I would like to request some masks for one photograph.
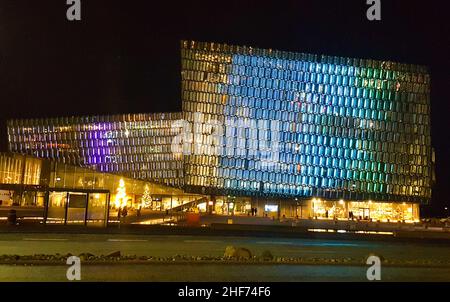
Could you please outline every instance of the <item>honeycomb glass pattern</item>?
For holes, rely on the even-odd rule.
[[[8,126],[9,151],[32,155],[44,158],[55,158],[65,163],[84,166],[92,166],[103,172],[119,173],[129,177],[157,182],[179,187],[183,186],[183,165],[182,158],[171,152],[171,144],[173,139],[172,128],[172,122],[181,118],[181,113],[159,113],[157,114],[131,114],[104,116],[67,117],[58,118],[9,120]]]
[[[182,72],[182,97],[184,118],[192,124],[193,140],[197,152],[185,154],[185,184],[190,190],[214,193],[278,196],[320,196],[325,198],[370,199],[384,201],[409,201],[429,203],[433,173],[433,156],[430,133],[430,79],[426,67],[392,62],[296,53],[202,42],[181,41]],[[225,151],[216,153],[207,151],[215,147],[208,135],[212,122],[221,124],[220,140],[215,142]],[[267,156],[261,146],[262,141],[264,146],[276,143],[279,147]]]

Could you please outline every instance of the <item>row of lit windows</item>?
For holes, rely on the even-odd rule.
[[[93,148],[97,147],[106,148],[110,148],[116,146],[126,146],[143,147],[147,147],[146,152],[151,152],[158,146],[166,146],[171,144],[173,140],[173,136],[169,137],[161,136],[153,136],[155,137],[138,138],[140,137],[135,138],[117,139],[112,141],[102,140],[85,140],[60,142],[63,143],[68,143],[72,145],[76,146],[80,148]]]
[[[36,145],[40,145],[45,148],[60,148],[69,146],[80,148],[90,148],[101,147],[103,148],[117,146],[153,146],[169,145],[172,143],[174,135],[168,136],[135,137],[131,137],[120,139],[97,139],[78,139],[74,140],[70,139],[54,139],[40,135],[36,135],[35,137],[17,136],[10,136],[10,142],[15,143],[28,142]]]
[[[414,107],[418,104],[428,105],[428,95],[411,93],[405,94],[401,94],[394,92],[383,91],[380,98],[370,98],[370,91],[368,96],[364,97],[355,97],[313,93],[304,91],[290,90],[282,90],[278,92],[281,98],[271,99],[269,103],[267,99],[256,98],[248,94],[243,96],[234,94],[227,94],[228,104],[239,104],[243,106],[281,110],[294,110],[287,107],[292,104],[296,105],[300,102],[322,104],[344,107],[348,107],[372,109],[379,109],[399,111],[395,106],[401,106]],[[190,91],[196,91],[195,95],[191,93],[187,96],[201,102],[210,103],[224,104],[223,100],[224,96],[216,93],[213,85],[205,89],[205,85],[198,82],[186,81],[185,90]],[[406,108],[402,111],[413,111],[415,110]],[[199,90],[208,90],[208,93],[203,93]]]
[[[288,184],[308,184],[308,179],[324,179],[328,181],[346,180],[351,180],[376,183],[403,184],[418,186],[422,186],[428,179],[419,175],[415,176],[407,175],[401,175],[389,174],[366,171],[348,171],[330,168],[328,169],[320,169],[316,168],[301,174],[293,174],[242,170],[238,169],[232,169],[222,168],[214,169],[214,173],[208,170],[209,173],[205,173],[208,167],[193,166],[190,171],[186,171],[192,175],[206,175],[211,178],[238,179],[245,180],[269,182]]]
[[[211,72],[203,71],[206,69],[201,69],[185,70],[182,74],[182,80],[192,80],[200,82],[206,82],[215,83],[219,82],[231,85],[275,89],[292,89],[297,86],[302,88],[307,86],[303,84],[311,84],[331,86],[335,85],[352,88],[365,88],[389,91],[403,91],[417,93],[423,93],[428,92],[429,88],[428,84],[415,83],[396,80],[379,79],[369,79],[360,77],[344,76],[337,76],[317,73],[281,71],[279,74],[276,69],[260,68],[255,68],[247,67],[246,69],[233,65],[231,70],[224,70],[224,73],[219,74]]]
[[[134,178],[141,179],[151,179],[154,181],[162,182],[163,183],[167,181],[175,181],[178,183],[183,183],[184,173],[183,169],[169,170],[163,170],[159,171],[155,170],[135,169],[130,169],[125,172],[126,175],[130,175]],[[106,165],[102,165],[104,170],[105,166]],[[135,166],[139,166],[137,163]],[[162,176],[165,175],[165,179],[164,176]]]
[[[219,140],[206,141],[206,138],[200,138],[200,134],[197,136],[199,141],[195,143],[194,147],[209,155],[216,154],[243,157],[250,157],[257,153],[258,150],[268,147],[273,151],[295,155],[308,154],[315,154],[330,157],[336,157],[358,159],[363,156],[366,157],[370,152],[374,157],[383,155],[384,158],[391,156],[397,156],[397,159],[406,156],[430,155],[430,148],[427,143],[422,145],[407,143],[400,143],[360,140],[348,138],[334,137],[329,138],[321,136],[315,136],[307,137],[307,135],[297,137],[302,140],[290,142],[281,140],[275,141],[273,147],[271,142],[266,140],[262,143],[260,139],[251,139],[233,136],[223,137]],[[220,142],[219,146],[213,144]]]
[[[394,153],[400,154],[405,153],[419,155],[424,155],[428,154],[429,136],[419,136],[413,141],[410,135],[401,135],[397,133],[389,132],[371,132],[342,128],[337,132],[335,131],[336,136],[329,136],[309,134],[307,129],[303,129],[301,133],[279,131],[278,136],[278,150],[284,152],[295,154],[316,154],[334,157],[349,157],[356,158],[358,151],[370,150]],[[141,145],[111,146],[99,148],[94,146],[82,147],[77,148],[82,155],[104,155],[121,153],[138,154],[143,153],[147,154],[164,153],[170,154],[172,151],[172,144],[156,145]],[[226,136],[222,137],[222,146],[228,148],[239,149],[232,154],[245,154],[246,150],[257,150],[260,145],[259,141],[264,131],[250,128],[244,129],[238,134],[234,134],[234,128],[232,134],[228,133],[231,128],[227,128]],[[39,149],[60,151],[64,151],[55,144],[53,148],[44,143],[38,143],[31,145],[25,145],[14,143],[10,143],[10,149],[13,151],[18,151],[30,149]],[[206,142],[199,142],[198,144],[213,147]],[[204,151],[209,154],[214,151]],[[411,143],[401,143],[402,141]],[[202,135],[200,131],[198,135]]]
[[[426,146],[429,146],[429,136],[406,134],[391,132],[378,132],[356,129],[350,129],[342,127],[332,127],[332,131],[328,131],[330,127],[314,126],[313,124],[308,131],[308,127],[299,127],[298,130],[303,132],[286,131],[280,130],[277,132],[273,131],[276,140],[282,150],[293,150],[297,151],[303,147],[297,144],[317,146],[345,148],[391,152],[406,152],[419,154],[424,152]],[[218,137],[214,137],[220,146],[233,143],[239,148],[257,148],[259,140],[269,131],[265,128],[227,127],[225,130],[225,136]],[[196,144],[211,145],[206,141],[201,141],[197,140]],[[198,136],[203,135],[204,139],[208,139],[209,135],[205,135],[198,131]],[[422,149],[422,152],[417,151]]]
[[[149,168],[156,163],[159,165],[164,165],[165,169],[182,168],[182,162],[173,158],[160,158],[152,157],[146,154],[115,155],[107,155],[105,156],[93,154],[84,154],[80,159],[82,163],[87,165],[94,164],[122,163],[141,163],[143,164],[142,168]]]
[[[392,122],[373,120],[367,120],[359,118],[352,118],[336,115],[315,114],[307,113],[303,114],[292,112],[284,112],[286,116],[281,116],[286,121],[279,121],[281,130],[285,131],[319,133],[324,133],[322,127],[314,128],[314,125],[321,126],[329,126],[335,128],[350,128],[350,132],[357,131],[367,131],[363,128],[371,129],[370,133],[374,132],[374,135],[380,135],[376,132],[393,132],[429,135],[429,127],[423,126],[420,122],[421,116],[414,123],[414,116],[405,114],[401,122]],[[70,144],[71,146],[90,147],[100,147],[116,145],[140,145],[163,144],[171,144],[174,136],[173,129],[170,136],[134,137],[130,137],[123,139],[97,139],[80,139],[79,141],[69,140],[56,140],[44,135],[28,136],[10,135],[8,139],[12,142],[32,142],[53,143],[52,147],[58,147],[58,144]],[[234,114],[234,116],[241,116],[251,118],[257,118],[245,112],[242,114]],[[218,120],[224,115],[216,114],[211,114],[210,118],[214,120]],[[196,103],[186,102],[186,108],[192,108],[189,104],[201,110]],[[238,108],[232,107],[237,110],[242,108]],[[186,117],[190,118],[189,113]]]
[[[302,155],[318,155],[333,158],[337,158],[392,161],[397,161],[408,158],[417,164],[424,163],[424,158],[430,155],[430,148],[424,145],[401,144],[382,142],[376,142],[348,139],[336,138],[332,137],[329,143],[321,143],[320,140],[312,142],[301,143],[282,141],[278,143],[277,150],[282,156],[286,156],[288,160],[295,159]],[[174,155],[172,153],[171,146],[139,147],[129,146],[131,147],[121,149],[117,148],[83,148],[78,150],[81,156],[103,156],[121,154],[129,154],[139,156],[144,156],[149,160],[165,158],[169,159],[173,159]],[[205,143],[197,143],[196,147],[202,150],[206,154],[214,154],[220,151],[223,155],[252,158],[262,146],[260,141],[256,140],[247,140],[240,138],[231,138],[224,140],[230,144],[224,145],[220,149]],[[15,152],[24,150],[36,150],[31,148],[25,148],[21,149],[19,144],[11,145],[11,150]],[[63,154],[65,150],[41,148],[56,155]]]
[[[334,125],[346,127],[374,127],[374,122],[384,122],[388,125],[404,125],[397,127],[401,129],[421,125],[428,125],[429,120],[422,115],[409,113],[386,112],[382,110],[377,110],[349,108],[341,108],[329,106],[324,106],[312,105],[307,107],[302,104],[301,106],[302,110],[308,108],[307,112],[273,110],[249,108],[237,106],[224,106],[222,115],[215,110],[214,106],[210,104],[186,101],[184,105],[184,109],[194,112],[199,112],[216,115],[215,120],[220,120],[222,116],[240,117],[254,119],[263,119],[278,120],[285,123],[300,122],[304,124]],[[354,124],[348,124],[350,120]],[[192,117],[188,113],[187,117]]]
[[[387,112],[359,109],[349,109],[347,110],[341,109],[333,115],[332,108],[328,107],[323,114],[313,112],[305,113],[257,109],[250,109],[242,107],[226,107],[224,114],[220,114],[211,110],[212,106],[205,104],[186,101],[184,107],[187,110],[191,110],[192,113],[199,112],[206,113],[214,120],[218,121],[223,120],[224,115],[228,117],[239,117],[257,120],[276,120],[283,124],[284,129],[289,129],[293,123],[302,124],[329,126],[337,126],[355,128],[373,128],[374,131],[377,127],[383,130],[382,126],[385,125],[385,129],[398,129],[399,132],[413,132],[420,125],[425,125],[428,130],[429,120],[425,117],[419,116],[414,124],[414,117],[410,114],[404,114],[393,112]],[[187,112],[186,117],[189,119],[195,117]],[[374,124],[379,121],[381,124]]]
[[[152,147],[142,146],[137,147],[131,146],[124,151],[119,148],[79,148],[79,153],[83,156],[95,155],[100,156],[109,155],[118,156],[115,154],[127,154],[140,155],[140,156],[144,155],[151,160],[157,156],[163,156],[169,158],[173,158],[173,154],[172,154],[170,146],[156,146]],[[121,150],[123,152],[116,152],[117,150]]]
[[[30,139],[26,137],[10,137],[10,143],[20,143],[24,142],[29,144],[35,146],[35,148],[54,148],[58,149],[79,148],[114,148],[120,146],[147,146],[150,148],[146,151],[151,151],[152,146],[169,146],[173,140],[173,136],[169,137],[159,137],[137,138],[118,139],[113,141],[101,140],[69,140],[51,141],[40,139]]]
[[[58,129],[51,126],[38,126],[34,127],[18,126],[8,126],[9,134],[28,135],[39,134],[52,135],[56,135],[69,137],[73,137],[74,135],[86,137],[99,138],[97,139],[106,138],[116,138],[122,136],[126,136],[135,131],[137,132],[141,132],[150,134],[167,133],[170,131],[173,120],[165,126],[163,127],[139,128],[135,128],[128,126],[126,126],[121,129],[95,130],[77,130],[73,129],[64,131],[59,131]]]
[[[179,159],[173,156],[175,155],[171,153],[123,153],[125,152],[119,153],[111,152],[106,154],[101,152],[98,150],[88,150],[84,153],[83,157],[93,156],[97,157],[101,157],[105,158],[105,161],[110,162],[119,162],[124,161],[126,157],[128,156],[132,156],[135,158],[134,161],[144,162],[161,161],[171,161],[175,162]]]
[[[6,156],[0,153],[0,183],[7,184],[20,184],[39,185],[41,169],[41,164],[39,160],[30,158],[26,159],[22,157],[16,157]]]
[[[87,130],[76,130],[72,129],[67,131],[59,131],[58,129],[51,126],[34,127],[14,126],[9,126],[8,129],[10,134],[27,135],[37,134],[41,134],[51,136],[75,138],[75,137],[90,138],[100,139],[105,138],[111,138],[125,137],[129,135],[133,135],[136,133],[141,133],[149,135],[169,134],[173,121],[169,121],[164,127],[156,127],[146,128],[134,126],[127,126],[122,129],[115,129],[93,130],[85,131]]]
[[[290,185],[275,183],[264,183],[262,190],[260,188],[260,182],[253,182],[245,180],[229,179],[218,179],[216,180],[205,177],[193,176],[187,176],[187,183],[189,184],[201,186],[212,186],[220,188],[225,188],[237,190],[251,190],[266,193],[271,193],[292,195],[301,196],[311,196],[313,189],[321,188],[324,189],[328,188],[333,190],[334,192],[347,191],[351,191],[356,193],[363,192],[372,192],[376,193],[400,195],[421,196],[425,196],[430,197],[431,193],[431,189],[404,185],[389,185],[373,183],[342,181],[340,186],[336,186],[335,181],[327,182],[327,180],[321,180],[317,178],[312,178],[308,181],[308,185]]]
[[[272,160],[270,160],[262,156],[255,151],[248,150],[242,150],[240,154],[234,149],[232,153],[227,149],[228,156],[222,156],[222,161],[221,165],[230,166],[246,167],[249,169],[254,169],[258,167],[254,165],[257,159],[265,158],[265,162],[271,162],[329,167],[336,167],[356,169],[356,168],[370,170],[383,170],[382,163],[388,164],[391,163],[400,165],[427,166],[427,161],[428,157],[424,156],[381,152],[363,152],[355,150],[344,150],[340,149],[336,150],[332,150],[326,154],[321,150],[318,152],[311,152],[312,147],[304,153],[298,154],[281,152]],[[198,164],[209,165],[211,159],[209,155],[199,155],[194,159],[190,159],[189,164]]]
[[[220,62],[225,62],[229,63],[232,56],[234,63],[241,55],[243,64],[250,65],[267,64],[271,67],[275,67],[287,69],[299,69],[301,65],[313,69],[329,64],[331,68],[336,67],[335,72],[342,72],[342,69],[354,68],[356,70],[360,70],[360,68],[373,68],[379,70],[392,70],[401,71],[403,75],[408,72],[419,73],[425,73],[427,69],[423,66],[386,61],[381,61],[369,59],[363,59],[332,56],[292,52],[281,51],[268,49],[261,49],[243,46],[238,46],[204,42],[182,41],[181,46],[181,56],[185,59],[194,59],[203,61]]]
[[[113,152],[112,155],[101,155],[93,153],[86,153],[80,158],[84,158],[87,162],[92,163],[121,163],[132,162],[130,163],[137,162],[147,163],[158,162],[165,162],[173,167],[177,167],[181,166],[181,161],[175,159],[173,154],[128,154],[116,155]]]
[[[134,161],[130,155],[128,158],[122,158],[124,159],[117,163],[119,164],[134,164],[140,170],[174,170],[172,171],[178,170],[183,168],[183,166],[182,162],[166,162],[162,161],[148,162],[142,162]],[[112,163],[90,162],[90,164],[116,164],[116,163]],[[128,172],[131,169],[127,169]]]
[[[88,123],[86,124],[68,124],[59,126],[49,123],[51,121],[37,120],[14,120],[8,121],[8,127],[13,131],[19,131],[23,134],[30,133],[61,133],[97,132],[109,134],[112,131],[129,131],[138,130],[157,131],[166,129],[170,129],[173,120],[180,119],[182,113],[178,113],[175,118],[167,120],[157,121],[123,122],[95,124]]]
[[[207,111],[212,113],[217,112],[224,112],[227,114],[226,110],[235,107],[239,110],[244,110],[247,112],[255,112],[258,110],[261,112],[267,112],[274,111],[286,115],[286,112],[326,114],[335,114],[346,115],[353,114],[361,117],[378,115],[380,119],[386,118],[387,115],[396,113],[396,112],[409,115],[419,113],[424,113],[428,112],[428,106],[420,104],[415,104],[397,103],[386,101],[378,104],[378,108],[369,108],[374,106],[370,106],[366,99],[366,106],[361,106],[363,103],[356,104],[357,99],[347,99],[348,104],[340,104],[320,102],[322,104],[299,101],[292,101],[280,100],[236,98],[230,97],[228,104],[216,104],[192,98],[186,98],[186,101],[193,101],[203,108]]]
[[[212,62],[206,59],[198,58],[193,59],[182,55],[182,67],[183,71],[190,70],[212,71],[218,73],[238,73],[252,75],[258,75],[262,77],[273,78],[289,78],[290,75],[298,73],[323,74],[329,76],[343,76],[365,78],[369,79],[394,80],[400,80],[404,82],[423,83],[429,83],[429,75],[424,72],[414,73],[378,68],[362,68],[351,66],[347,66],[321,64],[310,63],[306,61],[290,61],[295,67],[284,68],[279,64],[240,64],[235,60],[230,61],[228,57],[223,60],[218,62]],[[249,59],[255,59],[255,57],[249,57]],[[228,66],[233,66],[232,70]],[[263,73],[259,73],[262,69]]]
[[[263,99],[245,96],[223,95],[198,91],[184,90],[183,95],[184,101],[194,101],[198,103],[204,103],[210,112],[223,112],[226,105],[252,108],[267,109],[282,111],[286,111],[305,112],[314,110],[322,112],[325,104],[326,108],[333,106],[333,112],[338,113],[343,107],[346,113],[349,109],[347,108],[358,109],[366,109],[390,111],[406,114],[429,114],[429,105],[416,103],[399,101],[379,100],[333,96],[290,92],[292,94],[286,99]],[[322,111],[314,109],[322,107]]]
[[[412,145],[416,147],[423,146],[429,146],[430,142],[430,135],[425,135],[413,134],[400,132],[393,128],[394,131],[378,131],[359,129],[354,129],[343,127],[313,125],[300,127],[295,131],[290,130],[286,131],[282,130],[280,125],[278,128],[270,129],[262,127],[262,123],[258,123],[253,125],[231,126],[226,126],[223,130],[224,135],[219,137],[214,136],[220,145],[230,144],[226,141],[234,142],[238,148],[257,148],[259,140],[270,132],[275,135],[274,140],[282,145],[289,143],[301,143],[309,145],[328,146],[333,147],[356,148],[379,151],[388,151],[395,147],[387,145],[392,143],[399,144],[399,147],[404,147],[402,144]],[[211,137],[202,133],[209,133],[208,125],[203,125],[203,127],[199,127],[198,136],[203,135],[202,140],[197,139],[197,144],[201,144],[210,145],[205,140]],[[200,131],[204,128],[205,132]]]
[[[108,127],[123,127],[128,125],[131,123],[144,126],[157,125],[163,125],[172,120],[181,118],[181,112],[174,112],[172,113],[145,113],[131,114],[113,115],[91,116],[83,116],[61,117],[37,119],[17,119],[8,121],[8,126],[41,127],[63,131],[74,130],[79,131],[102,130],[112,130]]]
[[[133,157],[139,160],[139,156],[129,155],[130,156],[123,155],[119,155],[100,157],[94,157],[86,156],[82,158],[77,154],[55,154],[47,150],[36,151],[28,150],[28,152],[38,157],[51,158],[58,158],[70,164],[84,164],[88,165],[105,164],[100,166],[106,167],[104,171],[116,172],[131,171],[135,169],[143,169],[145,165],[149,169],[154,169],[154,167],[148,164],[152,164],[157,166],[156,170],[160,170],[164,169],[168,171],[179,170],[183,168],[182,162],[178,160],[173,160],[173,155],[171,154],[168,162],[163,162],[163,160],[168,160],[162,156],[158,158],[157,154],[155,158],[147,158],[146,153],[141,159],[145,162],[134,165]],[[129,159],[130,163],[126,163]]]
[[[233,167],[242,168],[250,170],[291,170],[297,173],[301,173],[301,167],[327,167],[355,169],[370,171],[383,171],[393,173],[404,173],[405,170],[416,173],[420,170],[430,168],[427,164],[426,157],[402,155],[398,155],[394,154],[390,156],[383,154],[379,156],[386,160],[381,163],[373,161],[376,159],[370,155],[371,159],[362,160],[347,158],[337,158],[309,155],[294,155],[289,156],[283,153],[279,154],[276,158],[267,158],[256,156],[247,156],[244,152],[241,157],[234,155],[234,157],[223,157],[221,164],[215,166]],[[189,165],[197,164],[207,166],[211,165],[211,159],[203,160],[198,159],[196,160],[189,159]]]
[[[357,67],[350,65],[343,65],[302,61],[294,61],[279,59],[264,57],[241,55],[233,55],[233,64],[241,66],[255,66],[269,68],[277,68],[283,70],[288,70],[305,71],[319,73],[341,75],[348,75],[373,78],[378,78],[382,79],[386,78],[390,79],[394,79],[398,77],[406,77],[408,80],[422,82],[428,78],[421,73],[412,73],[396,71],[394,65],[389,71],[388,69],[365,67]]]
[[[398,79],[409,82],[426,83],[429,81],[428,75],[423,73],[411,73],[385,69],[357,67],[352,66],[328,64],[318,64],[305,61],[281,61],[278,64],[273,62],[274,59],[251,56],[244,57],[249,60],[254,60],[255,62],[242,63],[237,58],[241,57],[235,55],[231,61],[226,57],[215,62],[199,57],[193,59],[189,56],[182,56],[182,67],[183,71],[190,70],[199,70],[220,72],[229,71],[226,73],[240,73],[258,75],[262,77],[283,78],[287,78],[291,75],[301,73],[321,74],[329,76],[343,76],[393,80]],[[232,64],[233,69],[226,68]],[[282,62],[289,65],[283,66]],[[261,60],[257,64],[256,60]],[[262,70],[263,73],[257,72]]]
[[[156,171],[148,170],[146,171],[145,172],[146,178],[151,179],[159,179],[163,181],[167,178],[168,179],[172,179],[179,178],[180,176],[177,170],[164,170]],[[131,175],[134,175],[136,172],[133,171],[137,170],[138,165],[128,164],[128,168],[121,167],[119,171],[130,171]],[[142,171],[137,172],[142,175]]]
[[[128,173],[140,170],[140,164],[128,163],[113,163],[111,164],[100,164],[95,166],[102,172]],[[151,174],[153,178],[164,178],[162,177],[174,178],[178,177],[179,170],[173,169],[157,169],[155,170],[147,170],[146,172]]]
[[[21,153],[22,151],[33,150],[46,150],[53,153],[58,154],[62,154],[67,151],[76,152],[82,155],[98,155],[125,154],[148,154],[149,156],[157,154],[168,154],[172,156],[171,145],[158,145],[148,146],[144,145],[140,146],[127,145],[123,146],[115,146],[103,147],[99,148],[94,146],[84,147],[77,147],[76,149],[68,148],[61,148],[57,146],[51,147],[44,143],[30,144],[24,144],[10,143],[9,145],[10,151],[17,152]]]
[[[380,193],[398,192],[399,187],[407,188],[413,191],[415,195],[428,195],[432,191],[428,188],[401,184],[390,184],[367,182],[362,181],[340,180],[326,179],[315,177],[302,177],[302,183],[299,181],[294,184],[283,184],[272,182],[264,182],[263,185],[263,189],[270,187],[276,186],[287,189],[290,188],[306,188],[313,189],[329,188],[336,192],[343,190],[354,192],[362,191],[363,192],[369,190],[369,192]],[[226,187],[231,188],[230,184],[235,183],[248,184],[252,184],[251,187],[247,187],[246,189],[260,190],[261,184],[262,182],[256,181],[233,179],[215,178],[199,176],[187,176],[187,183],[194,185],[206,185],[220,187]],[[238,187],[234,188],[240,190],[244,189],[244,185]]]
[[[400,81],[397,79],[391,80],[383,79],[377,80],[360,77],[344,76],[337,76],[318,73],[279,71],[275,69],[264,68],[240,67],[233,65],[233,70],[228,76],[228,84],[241,85],[252,87],[270,88],[279,89],[290,89],[296,85],[295,82],[301,83],[303,88],[303,83],[307,84],[326,85],[332,86],[337,85],[352,88],[367,88],[393,91],[391,90],[419,93],[427,92],[429,88],[428,84],[423,84]],[[202,76],[202,71],[198,71],[200,75],[194,75],[193,79],[200,81],[208,81],[209,77]]]
[[[260,98],[279,99],[285,100],[287,97],[287,91],[297,92],[302,91],[306,93],[314,93],[339,97],[347,97],[366,98],[380,100],[393,100],[407,102],[411,93],[399,91],[378,90],[366,88],[351,88],[347,86],[328,85],[305,83],[301,83],[293,82],[292,88],[286,89],[273,89],[267,88],[227,85],[229,84],[222,84],[184,80],[183,82],[188,90],[197,91],[201,91],[211,93],[215,93],[238,96],[243,95],[250,97]],[[416,99],[421,100],[425,99],[425,95],[417,95]]]
[[[399,121],[403,124],[415,124],[428,125],[429,120],[425,114],[421,114],[402,112],[354,108],[312,104],[298,104],[295,110],[280,110],[270,109],[252,108],[236,105],[230,105],[226,106],[218,104],[210,104],[186,100],[183,109],[188,110],[194,113],[198,111],[204,113],[212,114],[216,115],[216,120],[221,120],[220,117],[227,116],[237,116],[256,119],[276,119],[282,121],[312,123],[326,125],[345,125],[342,121],[349,121],[349,117],[357,120],[352,120],[356,124],[348,126],[359,127],[361,123],[365,123],[368,119],[367,123],[378,121],[382,122],[391,123]],[[420,107],[415,111],[427,110],[427,107]],[[192,117],[188,112],[187,116]]]
[[[297,162],[296,163],[288,162],[284,164],[279,162],[275,163],[258,161],[259,160],[248,160],[248,164],[232,164],[223,160],[217,165],[215,167],[207,164],[197,164],[194,162],[190,162],[189,168],[187,170],[193,173],[198,174],[199,171],[203,172],[207,169],[212,168],[219,168],[242,169],[249,172],[283,172],[283,173],[296,175],[307,174],[321,173],[327,169],[333,169],[341,171],[340,173],[378,172],[392,174],[406,174],[410,175],[415,174],[421,174],[429,177],[429,167],[427,166],[413,165],[409,163],[402,164],[400,163],[385,163],[381,164],[365,161],[347,160],[341,159],[334,162],[326,163],[320,163],[320,158],[317,163],[313,163],[313,161]],[[196,170],[191,167],[196,167],[202,170]]]

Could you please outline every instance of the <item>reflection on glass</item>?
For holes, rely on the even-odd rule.
[[[66,207],[67,197],[67,193],[65,192],[50,192],[49,197],[49,201],[47,215],[47,223],[64,223],[65,219]]]
[[[89,199],[87,217],[87,225],[105,226],[107,207],[107,193],[89,193]]]
[[[67,211],[67,224],[84,224],[85,220],[86,210],[86,202],[87,194],[85,193],[69,193],[69,197]]]

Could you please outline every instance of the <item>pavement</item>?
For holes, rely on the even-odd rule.
[[[143,224],[122,224],[112,223],[107,227],[88,227],[77,225],[70,225],[42,224],[22,221],[20,225],[8,226],[6,222],[0,223],[0,233],[61,233],[84,234],[114,234],[171,235],[220,236],[282,237],[320,239],[393,241],[418,242],[429,242],[450,243],[450,232],[442,227],[438,230],[411,224],[381,224],[365,222],[347,221],[319,220],[273,221],[268,218],[239,216],[226,217],[218,216],[214,217],[208,216],[202,216],[199,224],[190,225],[186,224],[177,225]],[[165,222],[171,221],[168,216]],[[231,218],[232,224],[228,223]]]
[[[119,250],[124,254],[132,255],[171,256],[178,254],[201,256],[221,256],[229,245],[248,248],[255,254],[259,255],[265,250],[270,250],[273,255],[284,257],[294,257],[311,255],[317,257],[363,257],[372,253],[379,254],[386,258],[395,259],[433,259],[444,260],[450,258],[450,245],[434,244],[375,241],[364,241],[321,239],[307,239],[263,237],[209,236],[171,235],[142,235],[120,234],[48,234],[22,233],[20,234],[0,234],[0,254],[16,254],[21,255],[58,253],[62,254],[69,253],[76,255],[81,253],[106,254]]]
[[[81,271],[81,282],[128,282],[132,281],[139,282],[206,282],[290,282],[367,282],[366,273],[367,267],[326,266],[297,266],[285,265],[263,266],[233,265],[228,266],[216,265],[168,265],[163,264],[148,266],[122,265],[118,266],[82,266]],[[50,282],[67,282],[66,275],[67,266],[4,266],[0,265],[0,282],[8,281],[35,282],[45,281]],[[411,268],[386,267],[381,270],[381,282],[450,282],[450,269],[444,268],[423,269]]]
[[[391,242],[381,241],[317,239],[229,236],[153,235],[109,234],[25,233],[2,233],[0,237],[0,255],[5,254],[27,255],[36,254],[73,254],[90,253],[98,255],[119,251],[124,255],[151,256],[161,257],[179,255],[212,256],[222,256],[227,246],[244,247],[259,255],[267,249],[276,257],[336,258],[338,257],[367,258],[370,253],[392,261],[442,263],[450,263],[450,246],[443,244],[408,242]],[[165,265],[154,264],[150,265],[108,265],[82,266],[84,281],[365,281],[366,267],[318,265],[314,266],[304,265],[251,265],[177,264]],[[65,281],[66,266],[20,266],[0,265],[0,281]],[[382,275],[385,281],[450,281],[450,267],[432,265],[428,267],[383,267]]]

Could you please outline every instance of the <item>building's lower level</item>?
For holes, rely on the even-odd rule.
[[[296,199],[243,198],[228,196],[219,196],[211,198],[210,207],[207,204],[199,206],[200,211],[208,212],[221,215],[235,215],[264,216],[276,219],[286,218],[307,219],[343,219],[366,220],[386,222],[414,222],[419,220],[419,204],[415,203],[374,202],[370,200],[365,201],[324,200],[317,198],[300,200]]]
[[[91,226],[105,226],[109,223],[117,223],[125,208],[128,217],[139,216],[161,212],[169,214],[180,212],[194,212],[219,215],[237,215],[266,217],[274,219],[292,218],[297,219],[341,219],[368,220],[386,222],[414,222],[419,220],[419,202],[401,202],[366,200],[339,200],[315,198],[246,197],[231,195],[213,195],[189,193],[181,189],[113,174],[99,172],[94,170],[60,163],[53,160],[42,159],[16,154],[0,154],[0,217],[5,221],[10,210],[14,208],[22,219],[36,220],[50,224],[75,224]]]

